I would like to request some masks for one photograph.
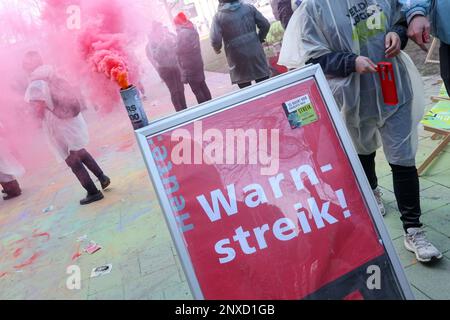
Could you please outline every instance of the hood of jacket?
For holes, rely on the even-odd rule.
[[[194,25],[191,21],[187,21],[187,22],[181,24],[177,24],[176,27],[177,30],[184,29],[195,29]]]
[[[219,11],[225,12],[228,11],[234,11],[238,10],[241,6],[241,2],[239,0],[237,1],[221,3],[219,5]]]
[[[50,79],[54,74],[54,70],[52,66],[48,65],[41,65],[32,72],[29,78],[29,81],[40,80]]]

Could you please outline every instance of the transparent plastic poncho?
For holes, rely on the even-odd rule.
[[[48,82],[42,79],[47,79],[53,76],[53,68],[45,64],[34,71],[30,78],[30,82],[25,95],[25,102],[40,101],[45,102],[47,108],[45,112],[44,123],[44,129],[49,143],[52,147],[52,150],[59,159],[64,160],[70,155],[70,151],[77,151],[86,147],[89,142],[89,136],[88,127],[81,112],[76,117],[68,119],[61,119],[51,112],[53,105]]]
[[[385,54],[385,36],[393,26],[402,19],[401,9],[396,0],[356,0],[324,1],[305,0],[295,12],[285,33],[279,63],[290,68],[302,67],[311,59],[317,58],[332,52],[352,52],[358,55],[369,57],[374,63],[384,61],[393,63],[399,100],[399,104],[395,106],[385,105],[378,73],[361,75],[356,72],[347,77],[335,77],[327,75],[328,82],[351,135],[358,154],[371,154],[383,144],[380,129],[384,128],[389,118],[391,127],[397,127],[391,121],[397,121],[400,134],[388,132],[392,139],[383,139],[385,152],[390,163],[400,165],[413,165],[418,143],[417,132],[418,124],[424,113],[424,102],[423,85],[420,74],[407,54],[403,52],[393,59],[386,59]],[[409,108],[401,110],[403,115],[399,117],[394,116],[402,108]],[[395,148],[397,152],[389,152]]]

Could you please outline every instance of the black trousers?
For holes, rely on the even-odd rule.
[[[403,227],[405,231],[409,228],[414,228],[421,227],[420,218],[421,214],[420,197],[420,187],[418,173],[416,167],[407,167],[390,164],[392,170],[394,191],[397,202],[398,208],[401,214],[401,219],[403,223]],[[378,187],[378,181],[375,168],[375,160],[376,152],[370,155],[358,155],[370,184],[373,190]]]
[[[80,182],[83,187],[90,195],[95,194],[99,191],[90,176],[86,168],[87,168],[99,179],[103,178],[104,174],[100,167],[91,155],[84,149],[77,151],[71,151],[69,156],[66,160],[67,165],[72,169],[72,171]]]
[[[203,103],[212,99],[212,96],[210,91],[205,81],[199,82],[191,82],[190,80],[189,84],[191,88],[192,91],[196,97],[197,101],[199,104]]]
[[[187,105],[185,96],[184,91],[184,85],[181,80],[181,74],[178,68],[159,68],[158,72],[161,78],[165,83],[169,90],[171,97],[172,103],[174,107],[177,112],[186,109]]]
[[[242,89],[244,88],[252,85],[252,82],[243,82],[245,83],[239,83],[238,86],[241,90]],[[255,80],[256,83],[258,83],[266,80],[270,78],[269,77],[265,77],[260,79]]]
[[[440,53],[440,58],[441,76],[445,84],[447,91],[447,92],[450,96],[450,45],[445,43],[441,42]]]

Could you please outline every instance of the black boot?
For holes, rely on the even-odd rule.
[[[109,177],[105,175],[103,175],[99,180],[101,184],[102,189],[104,190],[110,185],[111,181]]]
[[[1,183],[2,186],[4,190],[2,191],[5,195],[6,194],[3,198],[5,200],[9,200],[17,197],[21,195],[21,190],[19,185],[17,181],[15,180],[13,180],[13,181],[5,183]]]
[[[80,200],[80,205],[85,205],[98,201],[102,200],[104,197],[101,191],[98,190],[96,193],[90,194],[88,193],[86,197],[84,199]]]

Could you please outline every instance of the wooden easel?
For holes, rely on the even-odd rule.
[[[440,61],[438,60],[433,60],[431,59],[438,44],[439,40],[436,38],[434,38],[425,60],[425,64],[429,63],[436,64],[440,64]]]
[[[433,102],[446,101],[450,101],[450,98],[449,97],[433,96],[432,95],[431,99]]]
[[[447,146],[450,142],[450,130],[439,129],[427,126],[424,126],[424,130],[433,133],[431,140],[437,140],[443,138],[442,142],[438,145],[428,158],[427,158],[419,168],[418,171],[419,176],[423,174],[423,173],[427,168],[438,156]],[[434,38],[425,60],[425,64],[430,63],[439,65],[440,61],[431,59],[436,48],[438,44],[437,38]],[[434,102],[445,101],[449,101],[450,99],[449,97],[441,96],[432,96],[431,99]]]
[[[419,168],[418,171],[419,176],[423,175],[422,174],[426,169],[435,159],[446,147],[450,142],[450,131],[441,129],[431,128],[433,127],[424,126],[424,129],[429,132],[433,132],[432,140],[436,140],[440,138],[440,137],[444,137],[442,141],[436,148],[432,153],[423,163]]]

